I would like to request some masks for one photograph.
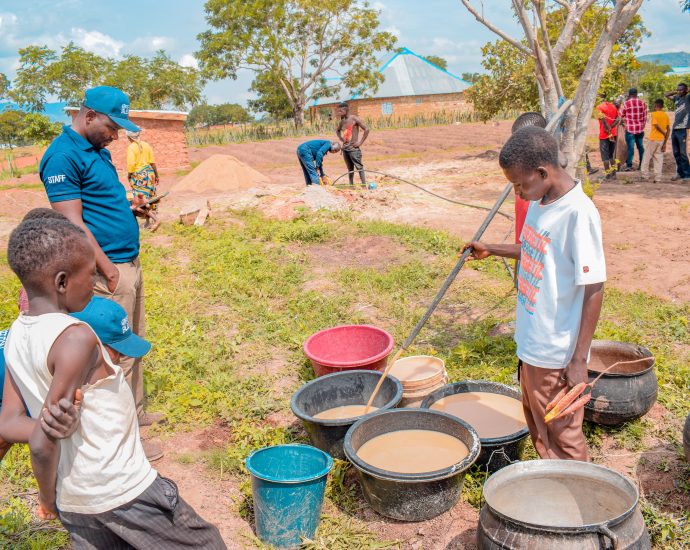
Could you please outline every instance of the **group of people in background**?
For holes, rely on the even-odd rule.
[[[664,94],[666,98],[673,101],[675,105],[674,121],[672,125],[665,109],[665,101],[661,98],[655,99],[650,114],[646,103],[638,97],[638,91],[634,87],[629,90],[627,98],[620,97],[609,101],[604,93],[601,97],[601,103],[596,107],[595,115],[599,122],[599,149],[605,172],[605,179],[615,179],[617,170],[630,171],[638,168],[645,178],[650,178],[650,164],[653,170],[652,180],[657,183],[662,177],[664,156],[670,137],[677,173],[671,177],[672,181],[690,182],[690,167],[687,150],[687,136],[690,125],[690,98],[686,83],[679,83],[675,91]],[[618,162],[619,150],[623,148],[623,142],[627,150],[623,164]],[[645,131],[648,121],[652,127],[645,141]],[[638,155],[638,163],[636,168],[633,165],[636,148]],[[624,133],[624,142],[621,138],[621,129]]]
[[[376,188],[373,184],[367,185],[366,171],[363,165],[361,147],[369,135],[369,129],[361,118],[351,113],[347,102],[341,102],[338,106],[338,112],[340,119],[336,131],[338,141],[320,140],[312,140],[302,143],[297,149],[297,154],[307,186],[319,185],[328,181],[323,168],[323,160],[326,154],[342,152],[350,185],[354,185],[354,174],[358,173],[362,185],[371,188]]]

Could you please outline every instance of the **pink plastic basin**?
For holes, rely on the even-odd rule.
[[[314,371],[317,376],[348,370],[364,369],[381,371],[385,369],[387,359],[394,346],[394,339],[387,331],[371,325],[344,325],[319,331],[308,338],[303,347],[305,354],[311,361]]]

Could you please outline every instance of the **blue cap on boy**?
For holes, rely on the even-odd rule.
[[[146,355],[151,350],[151,344],[147,341],[132,332],[126,312],[119,304],[106,298],[94,296],[83,311],[70,314],[75,318],[88,324],[94,331],[103,344],[112,348],[123,355],[136,358]]]

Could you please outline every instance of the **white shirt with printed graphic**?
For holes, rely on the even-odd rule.
[[[528,364],[544,368],[566,368],[575,350],[581,322],[585,286],[606,281],[606,271],[602,240],[601,223],[598,211],[578,182],[574,188],[558,200],[546,205],[538,201],[531,202],[521,236],[521,259],[517,278],[518,290],[515,339],[518,357]]]

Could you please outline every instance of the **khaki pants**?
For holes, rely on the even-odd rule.
[[[642,174],[647,174],[649,171],[650,161],[653,161],[653,166],[655,177],[655,179],[661,176],[662,172],[664,154],[661,149],[662,149],[663,141],[651,140],[646,140],[645,151],[644,157],[643,157],[640,169]]]
[[[523,409],[534,446],[541,459],[567,459],[585,461],[589,460],[587,445],[582,428],[584,416],[584,408],[574,414],[551,422],[547,425],[544,421],[547,405],[564,386],[565,382],[560,379],[563,369],[549,369],[533,366],[522,362],[520,379],[523,398]]]
[[[115,264],[119,272],[119,279],[115,292],[111,293],[108,289],[105,279],[99,272],[96,277],[94,291],[96,295],[111,299],[121,305],[127,314],[132,331],[141,337],[145,337],[144,292],[143,274],[138,258],[130,262]],[[145,400],[143,378],[143,371],[141,365],[141,360],[128,357],[123,357],[120,362],[121,367],[134,396],[138,416],[143,415]]]

